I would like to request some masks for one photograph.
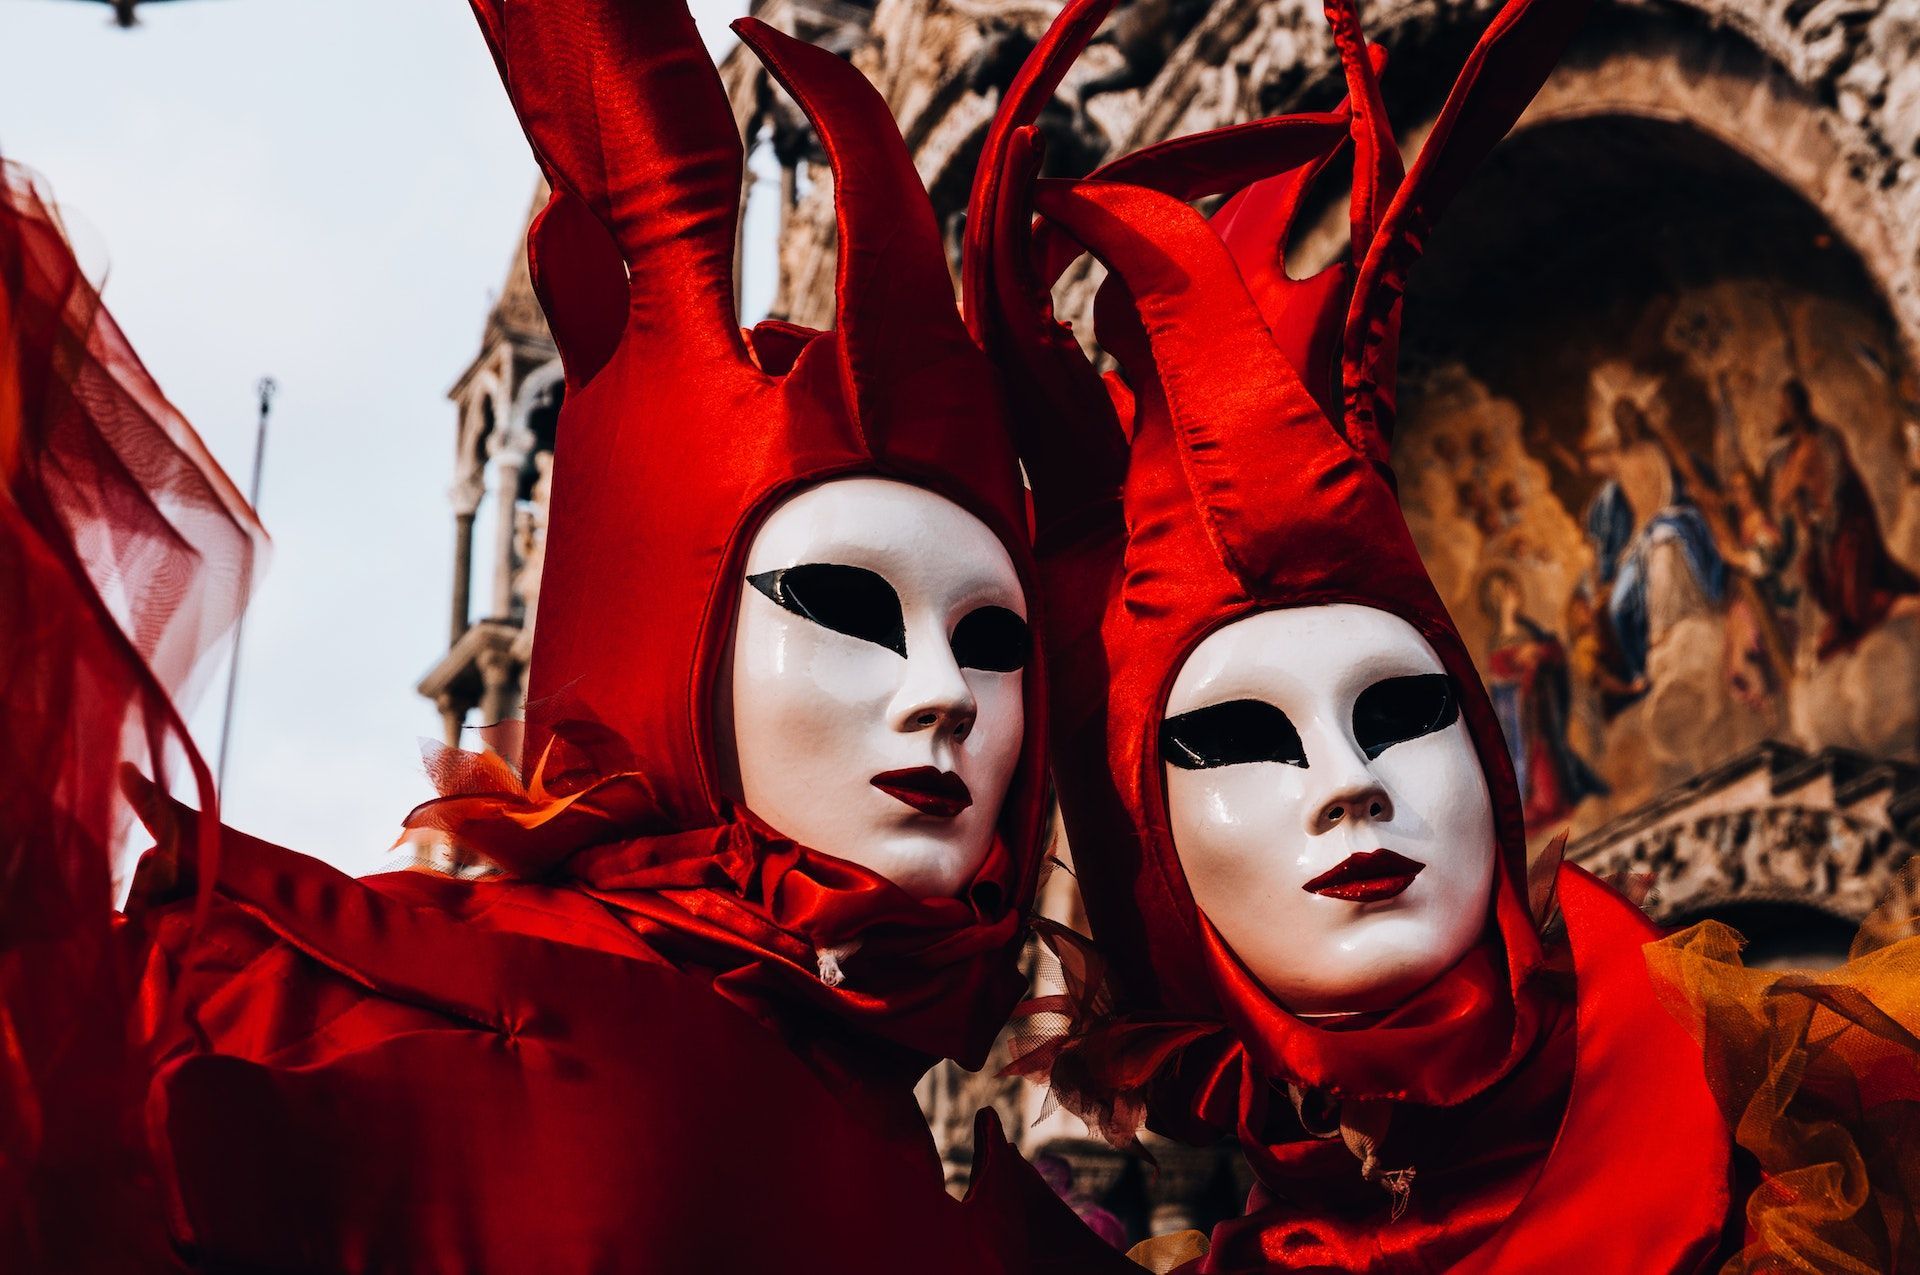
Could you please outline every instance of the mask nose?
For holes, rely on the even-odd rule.
[[[909,655],[905,678],[889,709],[890,726],[903,733],[934,731],[959,743],[971,732],[979,707],[964,674],[944,643],[921,642],[921,650]]]
[[[1311,817],[1309,831],[1317,836],[1342,825],[1361,821],[1375,823],[1390,821],[1394,815],[1391,798],[1376,782],[1342,789],[1321,801]]]
[[[1323,767],[1321,778],[1326,786],[1312,796],[1305,808],[1308,835],[1318,836],[1350,824],[1388,822],[1394,817],[1392,798],[1357,750],[1348,746],[1335,749],[1339,756],[1317,763]]]

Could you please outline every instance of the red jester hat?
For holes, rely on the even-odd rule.
[[[1288,1263],[1337,1269],[1422,1268],[1481,1246],[1531,1188],[1556,1133],[1606,1137],[1594,1115],[1562,1122],[1574,1051],[1572,1014],[1543,989],[1548,958],[1535,917],[1554,883],[1550,874],[1531,891],[1518,787],[1486,691],[1407,531],[1389,462],[1401,302],[1406,276],[1441,210],[1531,100],[1585,13],[1582,0],[1510,0],[1475,47],[1412,167],[1404,170],[1376,83],[1382,59],[1364,43],[1350,2],[1326,5],[1350,97],[1336,112],[1269,119],[1166,143],[1117,160],[1080,182],[1041,181],[1033,117],[1107,6],[1071,3],[1011,91],[973,191],[966,297],[970,322],[1013,379],[1023,457],[1033,484],[1051,666],[1055,772],[1077,874],[1111,988],[1081,988],[1075,1010],[1103,1016],[1039,1051],[1062,1098],[1122,1139],[1145,1117],[1161,1133],[1199,1143],[1236,1133],[1261,1179],[1254,1200],[1290,1199],[1269,1228],[1218,1236],[1208,1270],[1232,1269],[1286,1235]],[[1209,633],[1262,611],[1344,602],[1399,616],[1427,640],[1451,679],[1491,797],[1498,861],[1482,939],[1457,964],[1392,1009],[1331,1022],[1290,1014],[1251,973],[1195,903],[1172,840],[1159,743],[1168,694],[1184,660]],[[1610,1093],[1644,1102],[1642,1086],[1667,1089],[1674,1101],[1634,1126],[1698,1131],[1702,1155],[1648,1169],[1649,1192],[1723,1173],[1724,1152],[1687,1038],[1654,1002],[1637,949],[1652,932],[1625,901],[1571,868],[1558,881],[1576,952],[1618,938],[1612,960],[1582,966],[1582,989],[1611,987],[1610,1020],[1582,1021],[1581,1057],[1611,1058]],[[1289,278],[1282,253],[1310,184],[1348,143],[1354,156],[1350,257],[1305,280]],[[1100,342],[1122,368],[1103,385],[1051,311],[1050,286],[1083,249],[1111,270],[1095,307]],[[1689,1250],[1719,1224],[1712,1192],[1647,1249]],[[1233,195],[1209,223],[1185,201]]]
[[[991,851],[961,898],[914,900],[823,846],[796,847],[730,801],[722,788],[724,720],[716,721],[746,551],[763,519],[787,496],[828,479],[867,474],[914,484],[951,500],[991,528],[1032,596],[1025,500],[997,376],[959,319],[936,219],[884,100],[848,62],[749,19],[735,29],[812,119],[833,168],[839,238],[835,329],[823,333],[772,320],[743,333],[735,317],[733,262],[744,152],[727,100],[682,2],[579,0],[538,5],[475,1],[512,102],[555,193],[529,236],[530,269],[565,364],[567,395],[559,422],[543,577],[530,670],[523,786],[507,801],[460,774],[410,822],[446,829],[520,876],[582,876],[617,889],[652,888],[649,939],[696,964],[739,969],[720,986],[760,1005],[769,987],[892,1040],[924,1063],[944,1055],[978,1066],[1022,988],[1016,965],[1043,821],[1040,669],[1025,670],[1026,736]],[[822,976],[815,957],[859,945],[843,986]],[[643,859],[605,846],[651,840]]]

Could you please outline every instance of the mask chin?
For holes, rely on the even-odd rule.
[[[1406,999],[1456,964],[1486,932],[1497,850],[1488,783],[1457,705],[1457,692],[1431,645],[1406,620],[1371,607],[1339,604],[1260,612],[1213,631],[1185,658],[1171,685],[1159,743],[1173,844],[1193,898],[1226,943],[1281,1006],[1314,1017],[1383,1010]]]
[[[1269,965],[1266,975],[1256,973],[1278,1004],[1302,1018],[1335,1019],[1390,1010],[1419,993],[1470,953],[1485,932],[1484,925],[1471,932],[1438,933],[1431,929],[1398,935],[1376,932],[1366,939],[1372,950],[1363,959],[1336,961],[1331,967],[1305,975],[1296,967]]]
[[[804,846],[867,868],[918,897],[954,897],[966,889],[988,855],[1024,742],[1023,681],[1026,599],[1010,555],[986,524],[946,498],[910,484],[863,477],[834,480],[799,492],[777,506],[757,531],[746,555],[731,646],[731,669],[717,707],[732,795],[770,827]]]

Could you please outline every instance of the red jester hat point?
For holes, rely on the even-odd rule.
[[[1527,902],[1524,832],[1514,776],[1484,687],[1417,554],[1386,465],[1402,287],[1432,220],[1536,92],[1584,13],[1584,0],[1510,0],[1475,48],[1411,171],[1406,173],[1379,99],[1377,55],[1369,56],[1349,2],[1326,5],[1348,81],[1349,102],[1333,115],[1275,118],[1153,147],[1077,182],[1040,182],[1032,118],[1107,6],[1071,3],[1008,96],[1026,115],[997,122],[974,194],[968,313],[983,341],[1026,382],[1019,439],[1033,481],[1055,665],[1056,772],[1094,932],[1118,971],[1125,1010],[1227,1023],[1264,1074],[1353,1096],[1456,1104],[1505,1074],[1529,1045],[1536,1027],[1521,991],[1543,958]],[[1166,696],[1183,659],[1212,630],[1264,609],[1345,602],[1377,607],[1415,625],[1462,688],[1463,712],[1492,792],[1500,857],[1488,941],[1435,983],[1365,1031],[1328,1031],[1287,1015],[1257,983],[1195,908],[1170,839],[1156,741]],[[1281,255],[1306,186],[1349,139],[1355,150],[1351,257],[1310,280],[1290,280]],[[1102,343],[1126,372],[1104,390],[1050,310],[1049,287],[1081,247],[1111,269],[1095,310]],[[1209,224],[1184,201],[1237,191]],[[1029,234],[1027,207],[1048,219]]]

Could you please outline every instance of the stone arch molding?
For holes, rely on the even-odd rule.
[[[1894,888],[1900,867],[1916,853],[1914,847],[1895,832],[1826,807],[1772,803],[1676,820],[1655,825],[1583,858],[1583,866],[1601,875],[1649,873],[1653,888],[1647,904],[1658,920],[1670,922],[1694,918],[1731,905],[1747,903],[1789,903],[1815,908],[1848,923],[1859,924]]]
[[[1592,23],[1521,124],[1611,114],[1637,115],[1691,125],[1754,161],[1816,206],[1865,262],[1897,320],[1908,356],[1920,355],[1920,0],[1600,0]],[[1235,0],[1214,7],[1126,110],[1116,149],[1124,152],[1163,138],[1320,102],[1337,73],[1318,0]],[[1364,14],[1371,35],[1392,53],[1446,31],[1477,32],[1492,18],[1501,0],[1372,0]]]
[[[1920,241],[1903,228],[1920,210],[1920,174],[1905,164],[1882,169],[1870,155],[1878,139],[1850,135],[1860,132],[1839,107],[1821,102],[1775,60],[1763,60],[1764,46],[1747,47],[1702,27],[1650,26],[1600,51],[1605,56],[1572,59],[1555,75],[1520,122],[1520,129],[1556,122],[1626,115],[1687,127],[1738,154],[1807,201],[1865,265],[1895,319],[1908,357],[1920,354]],[[1876,179],[1877,172],[1894,179],[1905,172],[1906,189]]]
[[[507,424],[498,452],[510,452],[523,457],[530,455],[536,445],[530,422],[531,414],[543,395],[564,379],[564,368],[557,357],[541,365],[525,376],[514,392],[510,409],[504,418]]]
[[[489,370],[476,378],[468,385],[460,400],[460,426],[457,438],[455,472],[449,495],[457,516],[472,517],[484,497],[486,464],[509,417],[504,390],[498,376]]]

